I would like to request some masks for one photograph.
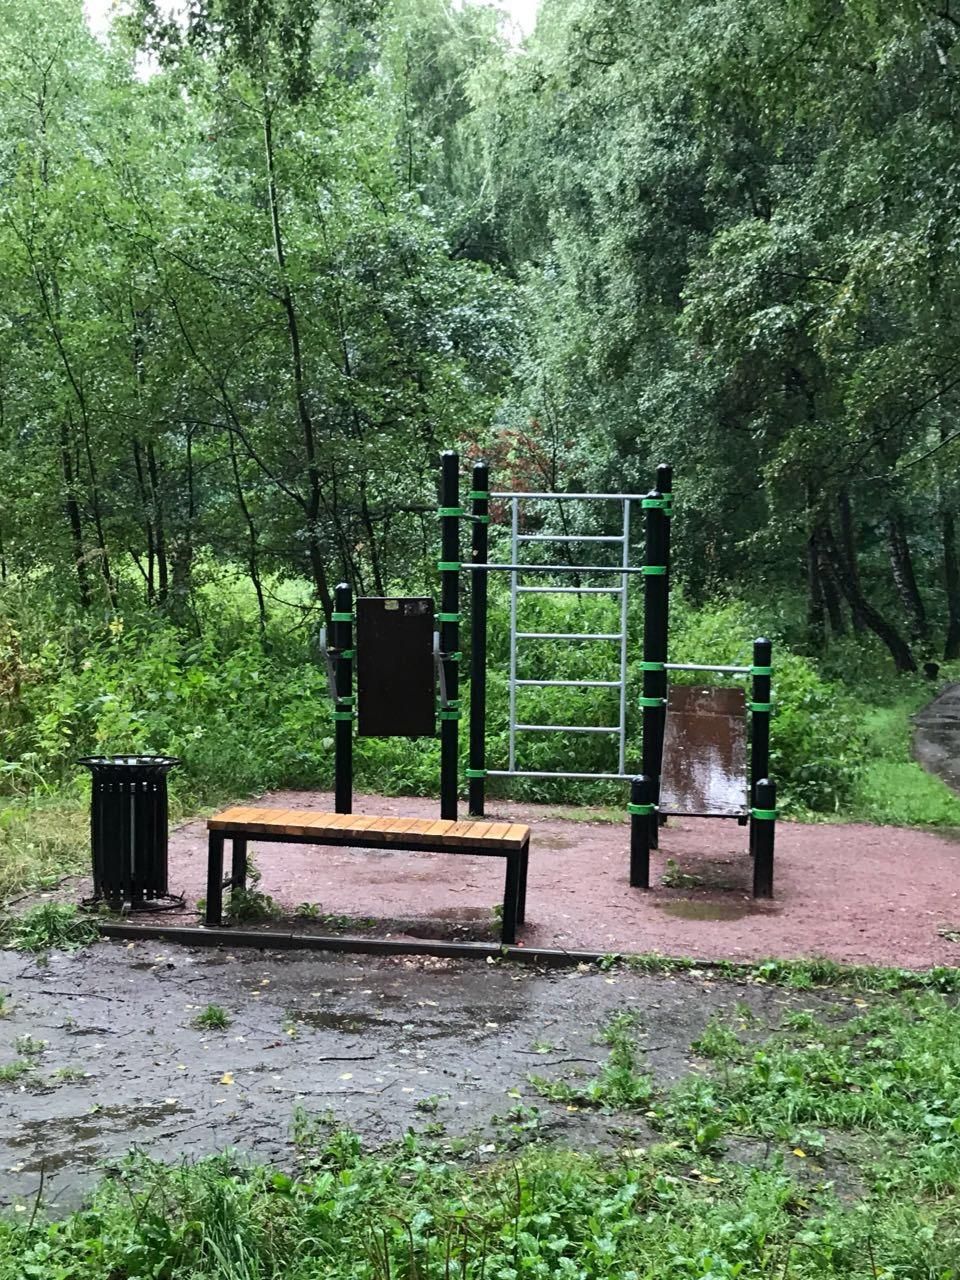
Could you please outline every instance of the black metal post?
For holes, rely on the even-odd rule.
[[[757,805],[756,790],[758,782],[769,774],[770,757],[769,752],[771,711],[772,643],[764,638],[757,638],[753,646],[751,702],[750,777],[749,795],[751,808]],[[750,849],[753,854],[756,825],[751,820],[750,829]]]
[[[776,792],[774,783],[765,777],[755,783],[755,803],[751,811],[752,846],[754,855],[753,880],[753,896],[767,898],[773,897],[775,832],[776,824]]]
[[[640,703],[643,715],[642,754],[642,772],[653,784],[653,803],[658,805],[662,764],[663,728],[667,685],[665,665],[667,652],[668,553],[669,549],[667,509],[670,503],[658,489],[643,497],[642,504],[645,514],[645,553],[642,571],[644,579],[644,617],[642,673],[643,687]],[[656,812],[650,817],[651,847],[658,847],[658,816]]]
[[[483,816],[485,803],[485,740],[488,571],[474,568],[471,572],[471,626],[469,764],[467,771],[470,815]],[[473,519],[472,542],[472,562],[484,566],[488,560],[489,500],[489,470],[486,462],[478,462],[473,466],[471,498]]]
[[[335,686],[336,698],[334,710],[335,764],[335,812],[347,814],[352,812],[353,766],[353,725],[354,713],[353,676],[353,604],[352,589],[348,583],[340,583],[335,587],[334,610],[332,617],[332,647],[335,664]]]
[[[656,816],[652,779],[644,774],[632,779],[630,801],[628,808],[631,818],[630,853],[630,883],[631,887],[649,888],[649,877],[651,834],[656,828],[653,821]]]
[[[455,451],[445,451],[441,456],[440,496],[441,558],[438,565],[441,580],[440,637],[440,651],[447,702],[440,708],[441,777],[440,783],[441,819],[457,819],[459,713],[459,590],[460,558],[459,457]]]
[[[656,469],[655,489],[661,500],[661,510],[663,518],[663,539],[664,543],[663,562],[667,570],[663,584],[662,605],[662,649],[664,662],[668,661],[669,643],[669,607],[671,576],[671,531],[672,525],[673,475],[672,464],[659,464]],[[662,770],[663,745],[665,736],[666,702],[668,683],[665,672],[663,690],[664,702],[660,710],[658,733],[658,758],[662,763],[658,771],[657,797],[659,801],[659,777]],[[659,825],[665,823],[666,819],[659,816]]]

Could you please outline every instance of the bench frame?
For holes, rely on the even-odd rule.
[[[247,881],[247,842],[325,845],[369,849],[388,849],[409,852],[425,852],[506,858],[506,865],[502,917],[501,942],[509,946],[516,942],[517,927],[525,922],[526,891],[529,849],[529,831],[518,849],[491,847],[489,843],[457,833],[458,844],[442,845],[442,835],[427,841],[399,832],[381,833],[375,830],[345,831],[341,835],[334,829],[319,828],[318,835],[252,832],[248,823],[239,823],[234,829],[228,822],[215,828],[208,825],[208,864],[205,924],[209,927],[223,926],[223,887],[245,889]],[[232,841],[231,875],[224,880],[224,846],[227,839]],[[210,822],[221,821],[215,816]]]

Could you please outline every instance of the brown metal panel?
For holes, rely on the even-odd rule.
[[[667,813],[736,816],[747,812],[747,733],[745,695],[743,688],[675,685],[668,692],[660,802],[661,810]]]
[[[434,630],[433,601],[426,597],[367,597],[356,600],[357,640],[358,734],[362,736],[432,737],[436,734],[433,638]]]

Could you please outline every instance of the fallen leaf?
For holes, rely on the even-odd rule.
[[[340,1079],[343,1080],[349,1080],[353,1078],[353,1073],[349,1072],[341,1074]]]
[[[230,1086],[234,1084],[234,1077],[233,1073],[228,1071],[221,1076],[219,1082],[222,1084]]]
[[[792,1154],[798,1158],[806,1158],[806,1154],[804,1150],[798,1147],[793,1149]]]

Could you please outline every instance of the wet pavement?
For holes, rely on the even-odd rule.
[[[137,1145],[159,1160],[192,1159],[230,1147],[285,1168],[297,1164],[290,1126],[297,1112],[333,1118],[375,1146],[399,1139],[411,1128],[447,1138],[468,1137],[467,1157],[489,1158],[502,1148],[504,1128],[489,1124],[519,1103],[540,1107],[548,1135],[581,1147],[623,1139],[624,1116],[604,1118],[543,1101],[526,1081],[529,1072],[555,1077],[592,1071],[608,1052],[594,1037],[613,1013],[626,1008],[637,1012],[645,1063],[660,1083],[671,1083],[691,1069],[691,1045],[711,1016],[742,1002],[777,1021],[785,1006],[816,1007],[837,998],[713,980],[705,973],[672,977],[570,970],[546,974],[515,966],[418,959],[339,958],[321,954],[184,950],[141,943],[105,943],[78,954],[52,953],[46,966],[17,952],[0,952],[0,991],[6,998],[5,1016],[0,1017],[0,1065],[27,1063],[22,1076],[0,1080],[0,1206],[31,1204],[44,1177],[43,1203],[53,1213],[75,1206],[118,1157]],[[208,1003],[224,1007],[232,1021],[225,1030],[199,1030],[191,1023]]]
[[[960,792],[960,683],[950,685],[936,698],[915,715],[914,752],[919,762],[930,771],[937,774],[953,789]]]

